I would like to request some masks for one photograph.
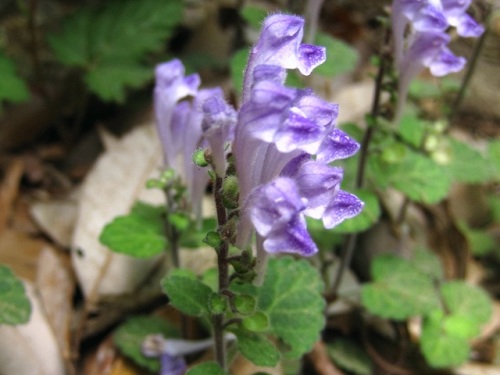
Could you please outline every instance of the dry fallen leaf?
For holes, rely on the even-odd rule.
[[[65,375],[65,370],[63,360],[55,337],[45,317],[39,300],[31,284],[25,283],[26,290],[31,302],[32,310],[30,321],[24,325],[10,326],[0,326],[0,374],[39,375]]]
[[[53,329],[55,336],[64,358],[69,360],[71,355],[70,340],[71,336],[70,329],[73,311],[72,302],[75,286],[75,281],[70,269],[70,261],[57,254],[56,250],[47,246],[42,251],[39,258],[36,282],[38,293],[45,313],[48,321]]]
[[[119,140],[107,134],[103,135],[106,151],[97,161],[81,187],[81,196],[78,216],[72,242],[72,259],[79,281],[86,296],[92,293],[94,289],[100,294],[119,294],[131,292],[143,281],[155,263],[156,259],[141,260],[111,252],[98,241],[99,237],[104,226],[118,216],[128,213],[134,202],[139,199],[151,202],[160,203],[164,200],[160,191],[146,190],[144,186],[147,179],[155,174],[160,164],[161,158],[160,145],[154,128],[151,124],[136,128]]]

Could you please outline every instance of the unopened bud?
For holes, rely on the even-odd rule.
[[[238,207],[239,191],[239,186],[237,177],[233,175],[229,175],[224,181],[222,187],[222,202],[224,206],[229,209],[234,209]]]
[[[208,166],[208,163],[205,156],[205,150],[201,149],[197,149],[193,154],[193,161],[196,165],[200,167],[204,167]]]

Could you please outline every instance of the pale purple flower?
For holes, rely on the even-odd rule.
[[[225,177],[226,163],[226,148],[227,142],[231,141],[234,137],[234,131],[237,115],[237,111],[224,100],[222,90],[219,91],[205,101],[202,106],[204,116],[202,124],[203,136],[207,140],[211,150],[215,169],[218,176]]]
[[[450,40],[446,32],[449,27],[456,27],[458,35],[466,37],[479,37],[485,29],[469,16],[466,12],[471,2],[470,0],[394,0],[392,10],[392,24],[395,54],[396,67],[399,73],[399,100],[396,112],[396,121],[400,117],[410,83],[425,67],[429,68],[432,75],[437,76],[442,76],[461,70],[467,61],[463,58],[455,56],[447,46]]]
[[[298,69],[303,75],[309,75],[315,67],[326,61],[326,48],[307,44],[302,44],[304,21],[301,17],[282,14],[275,14],[265,18],[259,39],[251,50],[247,65],[245,72],[245,77],[243,85],[243,99],[245,101],[253,84],[254,75],[253,72],[256,67],[263,64],[270,65],[275,65],[287,69]]]
[[[269,253],[284,252],[298,253],[304,256],[313,255],[317,250],[308,233],[305,222],[305,215],[320,219],[330,228],[344,219],[354,216],[361,211],[363,204],[359,199],[354,203],[350,196],[346,205],[339,207],[345,195],[339,194],[342,170],[326,165],[333,160],[350,156],[358,150],[359,145],[346,134],[335,128],[335,121],[338,115],[338,105],[326,102],[313,94],[311,90],[284,87],[285,69],[297,67],[287,65],[289,56],[295,56],[301,43],[303,21],[292,16],[276,15],[268,18],[264,23],[264,29],[252,53],[244,82],[250,82],[239,113],[233,146],[240,189],[240,222],[237,238],[237,245],[243,247],[248,243],[253,228],[257,233],[258,262],[263,250]],[[279,30],[294,30],[289,33],[268,32],[271,26]],[[342,209],[337,215],[332,212],[334,206]],[[310,50],[323,51],[317,47],[309,46]],[[252,58],[261,64],[252,65]],[[264,58],[259,57],[258,52],[264,52]],[[313,160],[316,154],[320,160]]]
[[[165,167],[174,170],[185,184],[187,188],[188,199],[191,204],[193,212],[200,218],[201,212],[201,201],[208,179],[206,172],[192,162],[192,154],[201,145],[203,132],[201,126],[203,115],[201,108],[202,103],[220,89],[210,90],[206,89],[198,90],[200,82],[199,76],[195,74],[184,77],[184,67],[179,60],[175,59],[169,62],[158,65],[156,69],[156,84],[154,90],[154,106],[157,129],[163,149]]]

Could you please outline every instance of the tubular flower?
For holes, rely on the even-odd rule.
[[[470,0],[393,0],[392,21],[396,63],[399,74],[399,90],[400,104],[397,111],[399,116],[411,81],[427,66],[433,76],[442,76],[461,70],[467,61],[463,58],[455,56],[447,46],[450,40],[445,31],[450,27],[455,27],[459,35],[465,37],[479,37],[485,29],[465,13],[471,2]]]
[[[338,115],[338,105],[329,103],[314,95],[312,91],[286,87],[283,83],[286,76],[285,67],[302,68],[296,64],[289,67],[289,55],[297,56],[301,42],[303,21],[292,16],[274,15],[266,20],[260,37],[251,53],[262,53],[264,57],[251,54],[244,82],[250,82],[239,113],[233,146],[240,189],[240,223],[237,236],[237,245],[245,247],[254,228],[257,233],[257,257],[264,251],[269,253],[284,252],[298,253],[304,256],[313,255],[317,250],[306,229],[305,216],[322,219],[326,227],[331,228],[345,219],[358,215],[364,204],[356,198],[348,200],[346,195],[339,193],[343,170],[326,165],[333,160],[350,156],[359,150],[359,145],[346,134],[335,128],[335,121]],[[284,32],[278,39],[276,31],[270,32],[273,28],[283,31],[293,30],[293,34]],[[308,50],[323,51],[318,46],[307,46]],[[341,212],[334,213],[334,207],[342,208]],[[253,66],[253,59],[262,63]],[[323,61],[315,60],[314,67]],[[346,203],[342,207],[338,203]]]
[[[192,154],[201,145],[203,132],[201,126],[203,116],[201,105],[207,98],[214,94],[214,90],[198,89],[200,82],[199,76],[195,74],[184,77],[184,67],[179,60],[175,59],[169,62],[158,65],[156,69],[156,82],[154,90],[154,107],[157,131],[159,135],[163,150],[165,166],[174,170],[187,187],[188,195],[193,210],[197,215],[201,215],[201,201],[208,179],[206,172],[192,162]],[[195,98],[191,101],[185,100],[189,98]],[[221,89],[215,89],[218,93]]]

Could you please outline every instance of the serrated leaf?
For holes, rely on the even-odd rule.
[[[280,354],[274,345],[266,338],[262,335],[241,330],[235,332],[238,339],[238,348],[242,355],[257,366],[274,367],[279,362]]]
[[[369,228],[378,221],[380,214],[380,207],[378,199],[376,195],[368,190],[359,189],[351,192],[366,204],[360,214],[350,219],[346,220],[334,228],[334,232],[341,233],[354,233],[363,231]]]
[[[443,329],[444,318],[441,314],[437,316],[431,316],[425,319],[420,340],[420,346],[425,358],[429,365],[436,368],[458,366],[466,361],[468,357],[470,348],[467,340],[463,338],[449,334]]]
[[[365,350],[361,348],[353,342],[343,339],[337,339],[333,342],[327,344],[327,351],[330,358],[339,366],[344,369],[357,375],[368,375],[372,374],[372,364],[370,359]]]
[[[290,347],[290,351],[285,354],[289,357],[298,357],[310,350],[319,337],[320,333],[324,326],[324,312],[325,302],[322,296],[323,282],[316,269],[304,260],[298,260],[288,257],[281,257],[276,259],[270,259],[265,279],[258,296],[258,308],[269,316],[271,334],[272,333],[279,337]]]
[[[385,318],[389,318],[397,320],[403,320],[413,316],[424,315],[440,307],[439,300],[434,287],[432,279],[422,273],[413,265],[408,261],[394,255],[384,254],[376,257],[373,261],[371,269],[374,281],[363,285],[361,291],[361,297],[363,305],[372,313]]]
[[[391,186],[405,194],[410,199],[417,202],[421,202],[431,204],[437,203],[446,197],[451,185],[451,179],[442,166],[438,164],[431,159],[415,152],[408,150],[404,161],[396,164],[390,164],[385,162],[378,157],[372,157],[368,163],[370,175],[381,188],[385,188]]]
[[[186,372],[186,375],[227,375],[227,371],[226,373],[217,363],[213,362],[205,362],[200,364],[193,367]]]
[[[29,321],[31,313],[31,304],[29,298],[27,297],[23,283],[17,278],[10,268],[0,264],[0,324],[14,325],[27,323]]]
[[[179,337],[178,329],[170,324],[162,318],[149,316],[138,316],[129,319],[116,330],[113,335],[113,340],[118,349],[126,356],[131,359],[137,364],[153,372],[157,372],[161,369],[159,359],[146,357],[142,353],[141,347],[144,340],[149,334],[161,334],[167,338],[175,338]]]
[[[29,91],[25,83],[22,79],[16,72],[16,67],[14,62],[1,53],[0,54],[0,101],[5,100],[13,102],[18,102],[26,100],[29,98]]]
[[[125,92],[124,87],[135,88],[141,87],[142,85],[153,77],[153,72],[152,68],[146,67],[139,65],[122,65],[109,63],[109,64],[99,66],[99,68],[93,69],[86,74],[84,79],[89,88],[99,96],[103,101],[115,101],[121,103],[125,100]]]
[[[443,301],[451,313],[465,317],[480,324],[486,323],[489,320],[492,313],[492,307],[490,299],[484,290],[459,280],[456,281],[449,281],[441,285],[440,291],[441,290]]]
[[[64,64],[70,66],[75,66],[83,68],[91,61],[89,46],[89,34],[93,21],[93,16],[91,12],[83,8],[73,15],[67,18],[64,23],[61,31],[56,34],[48,34],[47,39],[48,43],[59,61]]]
[[[82,68],[86,73],[85,80],[92,91],[105,100],[123,101],[126,87],[139,87],[152,77],[152,68],[144,66],[142,62],[147,53],[158,51],[162,48],[164,42],[171,34],[174,26],[178,24],[182,17],[182,0],[171,0],[167,2],[159,0],[144,0],[140,1],[128,0],[109,2],[98,11],[80,11],[67,19],[61,32],[48,36],[48,41],[59,61],[65,64]]]
[[[158,254],[165,250],[167,246],[167,242],[163,230],[162,218],[163,208],[149,205],[142,203],[137,203],[129,215],[117,217],[110,223],[106,225],[99,239],[101,243],[108,247],[113,251],[140,258],[147,258]]]
[[[486,182],[494,178],[495,173],[495,169],[481,153],[468,145],[457,140],[449,139],[449,145],[451,150],[450,157],[450,162],[447,166],[446,170],[451,176],[451,178],[457,181],[467,183],[481,183]]]
[[[333,77],[344,73],[348,73],[353,71],[357,64],[359,59],[359,53],[352,47],[339,39],[323,33],[317,33],[314,44],[326,47],[327,61],[316,68],[313,73],[324,76]]]
[[[163,279],[161,283],[163,291],[167,294],[171,304],[179,310],[184,313],[191,316],[203,316],[209,314],[209,305],[210,299],[213,293],[210,287],[198,280],[195,280],[189,277],[171,275]]]

